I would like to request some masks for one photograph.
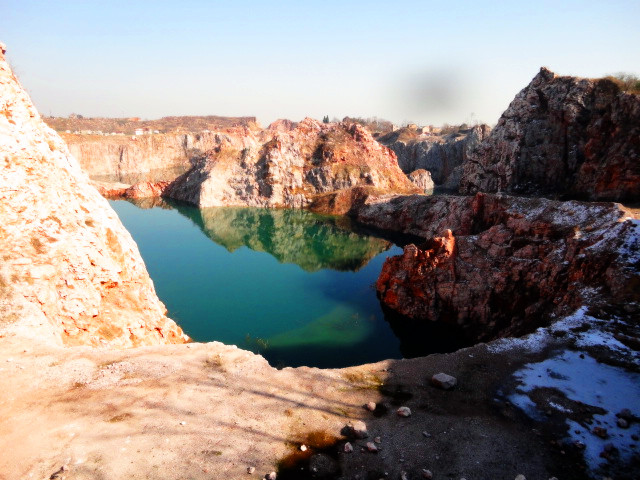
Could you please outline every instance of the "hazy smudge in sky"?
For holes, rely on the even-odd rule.
[[[450,65],[434,67],[411,73],[402,78],[398,79],[398,83],[404,87],[397,90],[399,104],[408,119],[436,117],[441,118],[455,118],[461,121],[470,114],[469,108],[470,101],[469,75],[460,67]]]

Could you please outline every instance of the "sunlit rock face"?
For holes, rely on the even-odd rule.
[[[187,208],[175,205],[178,211],[192,220],[211,240],[232,252],[244,246],[256,251],[268,252],[280,262],[296,264],[306,271],[312,272],[327,268],[342,271],[356,271],[363,267],[374,257],[390,247],[391,243],[382,239],[351,231],[349,218],[324,217],[302,210],[229,207],[213,207],[201,209]]]
[[[479,194],[469,197],[432,197],[410,196],[366,199],[352,214],[362,223],[418,236],[425,240],[406,246],[402,255],[387,259],[376,285],[381,301],[389,309],[415,321],[439,321],[461,326],[482,340],[508,335],[519,335],[549,323],[553,317],[586,305],[603,308],[612,314],[637,315],[640,298],[640,221],[631,219],[631,213],[617,204],[603,203],[564,202],[488,194]]]
[[[216,148],[223,141],[224,133],[237,136],[241,136],[258,130],[257,124],[251,123],[251,128],[247,125],[224,128],[220,126],[216,128],[203,130],[167,133],[159,133],[136,135],[61,134],[71,153],[78,161],[83,170],[92,177],[104,177],[99,179],[135,184],[141,181],[157,181],[172,180],[192,166],[190,160],[203,152]],[[58,118],[45,120],[59,129],[61,123],[74,121]],[[118,122],[118,119],[94,119],[94,124]],[[181,120],[188,125],[192,117],[175,117],[177,122]],[[167,117],[156,122],[168,121]]]
[[[534,195],[551,195],[578,199],[636,201],[640,200],[640,96],[620,91],[616,84],[606,79],[595,80],[560,76],[542,67],[538,75],[516,96],[489,136],[470,156],[465,164],[460,189],[461,193],[490,192],[503,192]]]
[[[418,191],[398,167],[395,155],[392,151],[376,142],[368,131],[359,125],[338,123],[326,124],[307,118],[295,126],[287,125],[268,130],[259,138],[246,135],[241,138],[229,136],[219,146],[194,160],[195,166],[188,172],[177,179],[165,192],[166,196],[202,207],[219,206],[246,206],[303,208],[308,206],[318,194],[346,189],[358,186],[368,186],[396,193],[405,193]]]
[[[91,185],[59,136],[43,123],[38,113],[5,60],[3,50],[0,59],[0,217],[3,221],[0,230],[2,265],[0,282],[2,307],[8,309],[18,304],[40,314],[61,342],[68,345],[108,345],[117,347],[184,342],[186,338],[174,322],[165,316],[165,308],[157,297],[136,245],[108,204]]]

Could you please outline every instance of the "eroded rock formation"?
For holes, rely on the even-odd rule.
[[[640,222],[631,218],[631,213],[617,204],[599,203],[565,202],[487,194],[478,194],[472,197],[397,197],[390,200],[370,198],[352,212],[361,223],[420,236],[425,243],[405,247],[403,255],[390,258],[386,261],[376,286],[382,302],[390,309],[414,320],[448,322],[465,327],[482,340],[508,335],[521,335],[550,322],[554,315],[564,314],[584,305],[605,305],[612,313],[637,314],[640,297]]]
[[[414,128],[407,127],[392,132],[378,138],[379,142],[391,148],[397,154],[399,167],[407,174],[421,169],[429,171],[435,185],[442,185],[449,189],[457,190],[461,174],[453,172],[465,162],[472,151],[488,136],[490,129],[487,125],[479,125],[458,132],[443,135],[436,133],[423,133]]]
[[[376,142],[367,130],[357,124],[323,124],[308,118],[292,129],[275,129],[268,138],[259,139],[248,135],[228,139],[196,161],[196,165],[188,172],[177,179],[165,192],[166,196],[202,207],[222,206],[307,207],[316,195],[363,185],[398,193],[413,192],[417,190],[398,167],[395,155],[392,151]]]
[[[59,136],[45,125],[1,53],[0,55],[0,217],[2,221],[0,228],[2,263],[0,281],[0,301],[3,313],[1,322],[11,321],[21,317],[14,309],[28,310],[53,327],[54,334],[66,345],[109,345],[117,347],[184,342],[186,338],[179,327],[164,315],[166,310],[157,297],[136,245],[108,204],[91,185]]]
[[[504,192],[535,195],[558,195],[577,199],[638,201],[640,197],[640,96],[622,92],[616,84],[606,79],[586,79],[558,76],[543,67],[529,85],[516,96],[487,139],[470,155],[461,180],[461,193],[490,192]]]

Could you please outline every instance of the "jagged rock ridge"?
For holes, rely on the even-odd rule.
[[[394,153],[374,140],[370,133],[358,124],[323,124],[307,117],[294,128],[274,129],[268,138],[258,138],[249,132],[241,137],[226,135],[218,146],[195,161],[195,166],[188,172],[175,180],[163,194],[168,197],[188,202],[201,207],[220,206],[307,207],[316,195],[363,185],[398,193],[417,192],[416,188],[400,170]]]
[[[460,189],[461,193],[490,192],[503,192],[534,195],[558,195],[577,199],[638,201],[640,197],[640,96],[622,92],[615,83],[607,79],[587,79],[559,76],[543,67],[529,85],[519,92],[487,139],[471,154],[465,166]]]
[[[44,322],[50,323],[54,334],[66,345],[109,345],[117,347],[184,342],[186,338],[179,327],[165,316],[166,310],[158,299],[136,245],[108,204],[89,183],[88,179],[59,136],[43,123],[38,113],[6,62],[3,48],[0,59],[0,216],[3,220],[0,230],[2,262],[0,281],[2,322],[22,317],[8,314],[15,308],[29,309]]]

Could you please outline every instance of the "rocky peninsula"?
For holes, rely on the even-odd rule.
[[[538,170],[503,176],[520,157],[485,156],[506,130],[519,132],[529,117],[504,118],[463,165],[463,191],[488,190],[469,197],[434,197],[397,195],[413,191],[391,152],[358,127],[304,122],[292,129],[284,125],[270,142],[246,145],[222,137],[183,177],[163,189],[196,203],[256,200],[260,205],[307,206],[339,210],[376,228],[406,231],[423,239],[386,263],[377,286],[384,303],[408,321],[429,321],[440,307],[448,321],[478,329],[478,339],[489,341],[454,353],[333,370],[303,368],[275,370],[260,356],[215,342],[207,344],[188,343],[177,325],[166,317],[133,241],[60,138],[45,125],[5,60],[3,45],[0,52],[0,193],[2,213],[0,300],[0,389],[0,476],[8,478],[275,478],[472,478],[636,478],[639,470],[638,306],[640,224],[635,212],[618,205],[514,197],[496,193],[536,179]],[[639,124],[620,111],[637,111],[638,97],[631,97],[601,86],[611,104],[611,130],[633,164],[587,196],[636,199],[637,142],[622,137]],[[596,156],[593,141],[578,175],[581,190],[592,184],[585,164],[618,165],[619,157]],[[565,123],[572,129],[591,121],[566,114]],[[571,186],[554,186],[554,192],[576,193]],[[580,151],[578,146],[568,145],[566,152]],[[523,338],[495,339],[525,333]]]

